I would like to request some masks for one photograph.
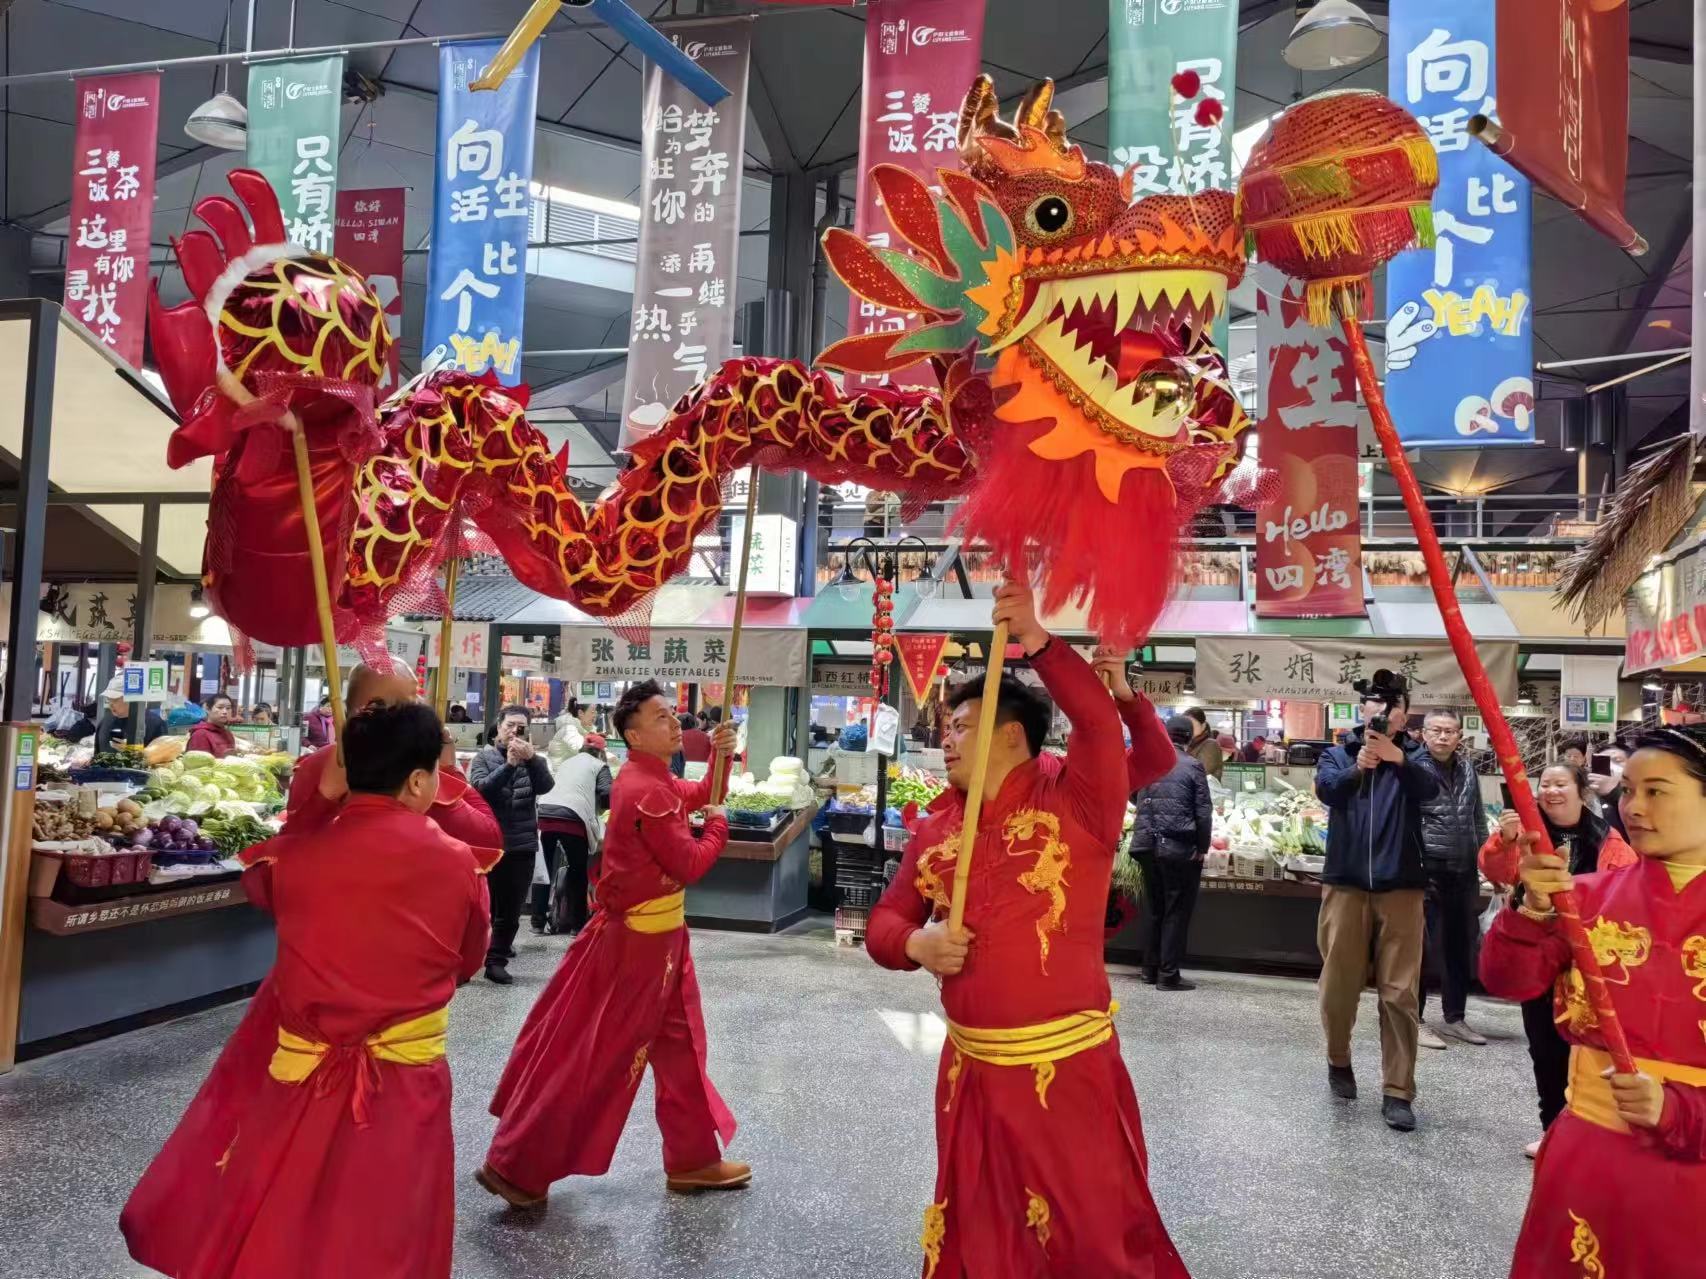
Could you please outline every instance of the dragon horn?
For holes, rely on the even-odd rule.
[[[1054,94],[1054,82],[1046,77],[1032,86],[1023,97],[1014,121],[1016,126],[1042,129],[1050,113]]]
[[[1060,111],[1052,109],[1047,112],[1043,126],[1045,135],[1058,151],[1066,151],[1068,146],[1066,133],[1067,127],[1066,117]]]
[[[237,203],[224,195],[212,195],[197,201],[193,208],[194,213],[217,235],[227,262],[232,262],[244,256],[253,245],[249,228]]]
[[[254,229],[255,242],[263,245],[282,244],[289,239],[279,201],[269,181],[258,171],[244,168],[232,170],[228,175],[229,185],[248,209]]]

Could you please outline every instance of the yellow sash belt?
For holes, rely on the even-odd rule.
[[[625,912],[625,924],[631,931],[652,934],[669,932],[685,927],[685,891],[681,890],[669,895],[644,901]]]
[[[1567,1096],[1572,1113],[1592,1124],[1625,1134],[1630,1130],[1617,1112],[1609,1080],[1602,1077],[1602,1073],[1613,1065],[1611,1057],[1602,1050],[1572,1045],[1570,1061],[1570,1076]],[[1706,1069],[1655,1059],[1636,1058],[1637,1069],[1663,1083],[1672,1082],[1706,1088]]]
[[[419,1017],[391,1026],[368,1037],[362,1045],[368,1058],[401,1065],[426,1065],[445,1057],[448,1025],[448,1006]],[[279,1044],[269,1066],[269,1072],[274,1079],[287,1084],[301,1084],[309,1079],[333,1050],[332,1045],[311,1041],[281,1027],[279,1031]]]
[[[1113,1015],[1119,1009],[1116,1001],[1107,1011],[1086,1011],[1036,1025],[998,1029],[982,1029],[966,1027],[950,1021],[948,1027],[950,1037],[956,1048],[965,1055],[986,1063],[1005,1066],[1032,1066],[1060,1061],[1108,1042],[1114,1034]]]

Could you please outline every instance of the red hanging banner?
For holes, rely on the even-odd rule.
[[[406,191],[403,187],[360,190],[341,189],[337,192],[335,256],[368,279],[383,305],[393,341],[389,356],[389,374],[382,388],[383,392],[397,389],[403,308],[401,292],[405,254],[405,215]]]
[[[160,80],[157,71],[81,79],[76,82],[77,115],[74,144],[64,300],[66,308],[124,361],[137,369],[142,365],[153,211]]]
[[[855,232],[874,245],[893,248],[888,223],[868,174],[874,165],[886,163],[901,166],[933,184],[936,169],[958,166],[957,130],[961,103],[980,69],[985,0],[870,0],[865,12],[865,47]],[[907,328],[908,316],[853,297],[850,301],[847,330],[849,335]],[[883,378],[847,377],[848,387],[868,386],[890,381],[898,385],[935,385],[934,373],[926,361]]]
[[[1647,244],[1623,216],[1628,152],[1630,14],[1626,0],[1497,0],[1497,118],[1477,115],[1469,129],[1513,166],[1623,248],[1644,253]]]
[[[1258,269],[1258,367],[1265,395],[1259,430],[1261,463],[1277,472],[1280,482],[1275,498],[1256,509],[1256,615],[1263,617],[1357,617],[1365,613],[1358,508],[1357,434],[1359,421],[1366,418],[1341,334],[1309,325],[1302,306],[1302,286],[1263,266]]]
[[[948,634],[924,633],[896,633],[896,650],[916,703],[921,706],[927,702],[949,638]]]

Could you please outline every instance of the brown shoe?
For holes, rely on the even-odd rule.
[[[515,1185],[493,1169],[489,1163],[485,1163],[475,1172],[474,1177],[478,1184],[490,1193],[506,1201],[512,1208],[525,1209],[541,1206],[547,1202],[547,1195],[532,1196]]]
[[[669,1174],[667,1178],[668,1189],[676,1193],[693,1194],[708,1190],[725,1190],[745,1187],[751,1180],[752,1168],[745,1164],[723,1160],[706,1167],[688,1172]]]

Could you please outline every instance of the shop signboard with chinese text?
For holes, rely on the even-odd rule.
[[[455,622],[452,633],[452,669],[484,670],[486,666],[488,624],[483,622]],[[432,628],[429,635],[428,666],[436,668],[439,664],[442,645],[442,628]]]
[[[848,697],[871,697],[871,666],[869,662],[828,662],[820,660],[814,663],[812,669],[811,690],[814,695]]]
[[[1131,177],[1133,194],[1194,194],[1210,188],[1228,189],[1233,185],[1232,140],[1234,136],[1239,0],[1109,0],[1108,160],[1116,170]],[[1197,100],[1183,101],[1174,92],[1170,81],[1180,72],[1195,72],[1201,87]],[[1196,118],[1201,99],[1218,101],[1224,112],[1220,120],[1203,123]],[[1216,347],[1226,351],[1226,317],[1218,316],[1215,323]]]
[[[682,51],[729,90],[729,98],[708,108],[688,89],[649,61],[645,68],[642,131],[643,140],[641,217],[623,408],[622,446],[626,448],[658,428],[678,399],[734,353],[747,88],[751,23],[740,20],[692,25],[673,38]]]
[[[1261,464],[1274,469],[1279,481],[1274,497],[1256,510],[1256,615],[1264,617],[1345,617],[1365,614],[1358,495],[1357,435],[1368,413],[1361,404],[1343,336],[1337,330],[1311,326],[1301,303],[1301,287],[1270,267],[1257,267],[1257,359],[1265,392],[1260,422]]]
[[[727,629],[652,627],[644,640],[622,637],[603,627],[564,626],[558,667],[570,677],[608,683],[653,679],[673,683],[723,683],[728,676],[729,636]],[[748,627],[742,634],[736,684],[770,687],[798,687],[807,682],[808,647],[805,629]]]
[[[1412,707],[1419,712],[1433,706],[1470,706],[1474,702],[1448,643],[1443,640],[1285,636],[1244,636],[1240,637],[1203,637],[1196,640],[1196,686],[1204,701],[1272,698],[1333,703],[1359,703],[1360,695],[1352,686],[1383,668],[1401,674],[1410,685]],[[1477,646],[1502,705],[1515,703],[1517,691],[1517,640],[1479,640]]]
[[[866,9],[860,138],[854,232],[874,246],[899,248],[867,174],[877,164],[898,165],[934,185],[936,169],[958,167],[957,131],[962,100],[980,69],[985,0],[871,0]],[[846,332],[850,335],[905,330],[914,317],[851,297]],[[898,385],[935,385],[935,377],[927,361],[882,378],[847,377],[849,388],[892,382]]]
[[[1626,633],[1625,676],[1676,665],[1706,655],[1706,554],[1697,546],[1675,554],[1640,577],[1626,598]]]
[[[1496,113],[1495,5],[1485,0],[1392,0],[1388,95],[1415,115],[1439,153],[1439,184],[1431,205],[1436,246],[1400,253],[1387,267],[1386,394],[1398,431],[1407,446],[1530,443],[1535,437],[1530,268],[1530,183],[1467,133],[1471,116]]]
[[[64,305],[70,313],[131,367],[142,367],[154,197],[160,81],[156,72],[79,79],[76,83],[77,117],[72,156],[71,204],[66,244]]]
[[[498,90],[477,92],[470,89],[500,46],[497,40],[444,44],[439,50],[440,76],[432,238],[422,342],[423,366],[453,368],[476,374],[491,369],[505,385],[521,381],[523,329],[539,55],[536,43]]]
[[[386,322],[393,342],[390,351],[387,377],[381,390],[395,390],[398,385],[398,366],[402,333],[403,307],[401,287],[405,257],[405,227],[406,191],[405,187],[338,191],[335,241],[337,257],[366,278],[385,309]]]
[[[323,58],[258,63],[250,66],[248,86],[247,164],[267,177],[279,199],[290,242],[327,256],[333,253],[341,130],[340,126],[344,59],[341,54]]]
[[[747,574],[747,590],[750,595],[793,597],[798,557],[798,537],[796,521],[784,515],[762,513],[755,516],[751,545],[751,564]],[[729,594],[735,593],[739,579],[741,557],[746,545],[743,532],[744,515],[737,515],[731,529],[732,553],[728,582]]]

